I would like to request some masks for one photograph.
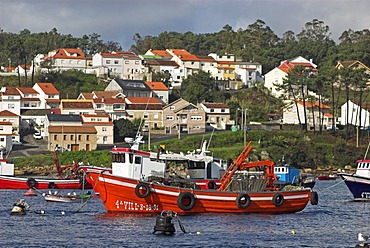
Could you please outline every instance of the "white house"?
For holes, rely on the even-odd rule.
[[[333,116],[330,112],[330,106],[323,104],[319,104],[318,100],[315,102],[305,101],[306,108],[307,120],[307,127],[310,131],[314,128],[319,129],[321,123],[324,130],[331,128],[332,124]],[[283,124],[299,124],[299,120],[303,124],[305,124],[304,111],[304,105],[303,101],[297,101],[297,105],[292,101],[287,101],[287,106],[283,110]],[[298,114],[299,112],[299,119],[298,118]]]
[[[206,123],[208,124],[212,127],[216,129],[223,129],[221,130],[231,129],[231,126],[234,125],[234,121],[230,121],[230,110],[228,106],[226,104],[222,103],[218,103],[202,102],[200,105],[203,110],[205,111],[206,115]]]
[[[37,93],[38,91],[40,102],[40,108],[45,109],[55,108],[59,108],[60,101],[60,97],[59,92],[54,86],[52,83],[42,82],[37,82],[33,87],[33,88]]]
[[[317,65],[313,64],[312,60],[308,60],[300,56],[295,58],[286,60],[281,62],[281,64],[265,74],[264,79],[265,79],[264,84],[265,87],[271,91],[272,95],[276,96],[274,97],[279,97],[287,93],[282,90],[279,90],[278,87],[279,86],[283,85],[283,80],[286,79],[289,70],[290,70],[296,66],[302,66],[306,68],[309,68],[313,70],[317,70]]]
[[[99,144],[103,144],[107,145],[108,144],[113,145],[114,143],[114,132],[113,128],[114,126],[112,120],[111,120],[109,115],[105,114],[82,114],[81,116],[82,122],[84,126],[94,126],[97,132],[97,139],[96,143]]]
[[[162,83],[164,82],[145,82],[149,88],[154,92],[153,96],[160,100],[163,104],[168,104],[169,102],[169,91],[167,87]]]
[[[353,102],[349,100],[348,102],[344,103],[341,107],[341,116],[340,121],[341,125],[346,125],[347,123],[355,126],[359,126],[362,128],[366,128],[370,126],[370,103],[362,103],[362,106]],[[347,108],[348,110],[348,116],[347,113]]]
[[[96,69],[97,76],[105,75],[111,78],[131,79],[134,80],[142,79],[143,76],[141,59],[135,54],[131,52],[113,52],[109,53],[98,53],[92,56],[92,67]]]
[[[15,114],[20,115],[21,103],[21,96],[20,92],[15,88],[17,87],[2,87],[0,91],[0,109],[3,110],[8,110],[14,113]]]
[[[37,55],[37,65],[44,67],[43,69],[48,69],[44,66],[48,64],[47,66],[51,68],[51,70],[59,71],[68,70],[80,70],[85,72],[86,68],[86,58],[84,54],[81,49],[75,48],[60,48],[48,52],[48,54],[44,56],[40,55]],[[43,62],[45,65],[43,66]]]

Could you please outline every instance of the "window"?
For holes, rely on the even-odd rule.
[[[107,136],[103,136],[103,142],[107,142],[108,139]]]
[[[86,135],[86,140],[89,141],[90,140],[90,136],[88,135]]]
[[[202,116],[191,116],[191,118],[189,119],[194,120],[202,120]]]
[[[138,65],[139,65],[139,61],[135,61],[135,64]]]
[[[125,64],[129,64],[129,61],[125,61]]]
[[[81,141],[82,139],[82,135],[78,135],[78,140]]]
[[[225,111],[225,109],[221,109],[221,112],[224,113]]]
[[[102,108],[102,104],[97,104],[96,107],[98,109]]]
[[[145,119],[149,117],[149,114],[148,113],[144,113],[144,117]]]
[[[12,104],[8,104],[8,109],[14,109],[15,108],[15,104],[11,103]]]
[[[63,138],[63,140],[67,140],[67,135],[64,135]]]
[[[213,113],[214,111],[214,109],[210,109],[210,112]]]
[[[110,64],[110,60],[106,60],[106,64]]]
[[[141,157],[137,156],[135,156],[135,164],[141,164]]]
[[[170,110],[175,110],[175,106],[170,106]]]
[[[58,140],[58,136],[56,135],[54,135],[53,140],[56,140],[54,141]]]
[[[119,64],[119,62],[120,61],[116,60],[114,62],[115,65]]]
[[[158,119],[159,117],[158,113],[154,113],[153,116],[154,119]]]
[[[107,127],[102,127],[102,131],[105,132],[107,131]]]
[[[172,116],[166,116],[166,120],[174,120],[174,117]]]
[[[73,141],[74,139],[74,135],[70,135],[70,140]]]

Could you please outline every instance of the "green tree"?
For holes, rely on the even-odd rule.
[[[224,100],[222,94],[217,87],[216,83],[213,77],[212,78],[209,72],[199,71],[199,73],[194,74],[183,80],[182,83],[183,98],[188,101],[194,104],[199,103],[203,101],[210,102],[216,101],[218,102]]]

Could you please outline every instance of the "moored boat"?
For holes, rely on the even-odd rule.
[[[85,202],[91,198],[91,194],[89,192],[81,194],[76,194],[75,192],[66,194],[67,195],[63,195],[59,194],[56,190],[56,192],[52,193],[51,192],[42,194],[44,198],[47,202],[66,203],[78,203]]]
[[[316,183],[315,178],[313,175],[305,174],[301,174],[299,169],[293,167],[288,164],[283,164],[285,165],[279,165],[274,167],[274,172],[277,177],[276,185],[281,188],[287,185],[291,185],[302,186],[312,188],[314,187]]]
[[[368,159],[364,159],[362,160],[357,160],[357,166],[356,171],[354,174],[344,173],[340,173],[338,174],[344,181],[346,185],[352,194],[354,198],[354,200],[363,201],[370,201],[370,160]]]
[[[319,180],[336,180],[337,178],[337,176],[332,174],[328,174],[330,175],[318,175],[317,178]]]
[[[90,189],[93,187],[85,179],[84,171],[91,166],[81,166],[75,163],[63,167],[59,165],[57,158],[56,153],[54,153],[54,158],[56,167],[58,172],[59,178],[52,178],[14,177],[14,164],[10,163],[7,159],[3,158],[2,153],[0,156],[0,189],[28,189],[30,188],[43,189]],[[70,168],[73,172],[72,175],[65,176],[64,171]]]
[[[173,184],[168,180],[163,179],[165,170],[165,163],[159,156],[155,159],[151,158],[150,153],[132,148],[113,148],[112,171],[87,170],[87,175],[94,184],[94,188],[99,192],[107,212],[112,213],[158,214],[165,210],[175,211],[179,214],[210,213],[291,213],[303,210],[310,200],[314,206],[318,201],[317,192],[312,192],[310,188],[299,187],[289,190],[280,190],[275,187],[276,176],[274,172],[274,163],[268,160],[247,163],[246,159],[252,148],[250,142],[242,152],[227,169],[220,179],[220,186],[216,189],[199,189],[194,182],[190,180],[180,183]]]

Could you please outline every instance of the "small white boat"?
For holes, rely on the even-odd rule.
[[[48,202],[68,203],[78,203],[85,202],[89,199],[91,198],[91,193],[89,192],[83,194],[79,194],[79,195],[74,192],[73,194],[69,193],[66,195],[61,195],[56,191],[53,195],[50,191],[48,194],[44,193],[43,192],[44,199]]]

